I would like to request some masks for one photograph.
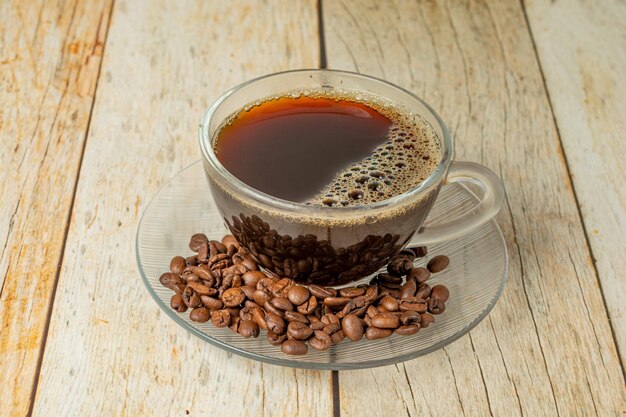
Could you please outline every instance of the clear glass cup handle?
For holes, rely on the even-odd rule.
[[[479,164],[471,162],[459,162],[453,161],[450,166],[447,176],[446,183],[456,182],[473,184],[479,188],[477,195],[479,203],[470,210],[448,221],[422,227],[419,232],[414,235],[407,246],[415,246],[444,241],[456,238],[466,234],[494,218],[501,208],[505,193],[504,187],[497,175],[487,168]]]

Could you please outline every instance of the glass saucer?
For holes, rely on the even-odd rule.
[[[169,260],[176,255],[188,256],[192,254],[188,246],[190,235],[203,231],[210,239],[220,239],[227,231],[209,193],[201,162],[196,162],[179,173],[157,193],[144,212],[138,228],[136,243],[136,254],[140,274],[150,294],[165,313],[185,329],[204,340],[223,349],[259,361],[291,367],[334,370],[367,368],[392,364],[421,356],[446,346],[467,333],[489,313],[502,293],[507,277],[507,254],[505,242],[496,221],[492,221],[469,234],[455,240],[428,245],[429,257],[442,253],[450,257],[450,266],[444,271],[434,275],[429,284],[443,283],[451,290],[444,314],[435,316],[435,323],[411,336],[393,335],[385,339],[372,341],[364,339],[357,342],[345,341],[322,352],[310,348],[308,354],[301,356],[289,356],[267,342],[263,330],[257,339],[246,339],[226,329],[213,327],[210,323],[196,323],[189,320],[188,313],[179,314],[170,308],[169,301],[173,293],[159,283],[160,274],[169,270]],[[450,217],[476,204],[476,199],[470,191],[457,183],[444,185],[428,219],[433,224]],[[428,258],[416,260],[416,265],[423,266]]]

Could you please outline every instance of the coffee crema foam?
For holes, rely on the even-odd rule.
[[[366,100],[345,97],[340,99],[346,99],[369,106],[390,120],[392,124],[387,135],[387,141],[376,147],[370,156],[351,165],[337,174],[333,181],[314,197],[304,203],[308,205],[341,206],[352,206],[365,205],[389,199],[415,188],[435,170],[441,158],[441,146],[438,136],[430,124],[419,116],[406,114],[391,106],[386,106]]]
[[[433,127],[420,116],[377,96],[360,92],[336,90],[327,91],[326,90],[295,90],[253,102],[231,115],[221,126],[213,137],[213,148],[222,129],[231,124],[242,113],[268,102],[282,98],[296,98],[303,97],[332,99],[336,101],[348,101],[367,106],[388,119],[391,123],[385,142],[377,146],[368,157],[351,164],[337,173],[333,180],[316,194],[305,201],[299,202],[310,206],[333,207],[357,207],[383,201],[405,193],[418,186],[435,170],[442,157],[441,142]]]

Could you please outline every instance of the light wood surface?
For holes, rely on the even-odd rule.
[[[72,0],[65,2],[0,2],[0,267],[0,416],[187,416],[215,415],[424,416],[622,416],[626,412],[624,377],[615,340],[624,354],[626,275],[623,232],[625,222],[624,125],[625,9],[624,2],[547,1],[403,1],[311,0],[289,1],[113,0],[97,2]],[[262,74],[294,68],[318,67],[325,60],[330,68],[355,70],[397,83],[427,100],[445,119],[456,142],[456,159],[482,162],[503,177],[507,190],[507,202],[498,218],[508,244],[511,274],[504,294],[490,315],[470,334],[443,349],[419,359],[372,370],[340,372],[334,384],[330,373],[298,370],[265,365],[223,352],[186,333],[161,312],[143,287],[135,266],[134,241],[139,218],[147,202],[171,176],[199,158],[195,131],[201,114],[217,95],[236,84]],[[320,55],[320,34],[326,54]]]
[[[288,9],[284,3],[217,2],[121,1],[115,4],[102,68],[102,72],[79,181],[33,414],[37,416],[162,416],[208,415],[268,415],[303,416],[331,414],[330,373],[295,370],[262,364],[225,353],[192,336],[162,314],[144,288],[136,269],[134,246],[139,217],[151,196],[174,174],[198,159],[197,126],[201,115],[210,102],[233,85],[258,75],[292,68],[318,66],[319,60],[318,38],[315,2],[302,2]]]
[[[525,415],[598,416],[619,415],[624,411],[624,382],[617,353],[585,237],[554,122],[521,5],[515,1],[425,3],[421,2],[332,1],[323,3],[328,66],[376,75],[412,90],[434,106],[449,125],[456,144],[456,159],[478,161],[500,174],[507,188],[507,202],[498,219],[504,232],[511,259],[509,280],[503,296],[488,318],[463,339],[431,355],[391,367],[340,374],[341,415],[363,415],[372,409],[376,415]]]
[[[0,388],[0,416],[25,415],[28,411],[45,339],[45,331],[56,280],[86,132],[90,116],[110,11],[110,1],[91,2],[89,6],[74,2],[52,1],[40,4],[0,1]]]
[[[626,161],[626,78],[626,3],[622,1],[587,2],[583,1],[554,2],[533,0],[527,2],[527,13],[562,142],[595,264],[621,356],[626,355],[626,259]]]

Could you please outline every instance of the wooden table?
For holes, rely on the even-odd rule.
[[[56,1],[2,1],[0,8],[0,416],[144,416],[259,415],[312,416],[409,415],[456,416],[622,416],[626,413],[623,362],[626,351],[626,179],[624,159],[626,152],[626,3],[620,0],[388,1],[180,1],[148,0]],[[418,94],[432,104],[448,123],[456,141],[457,159],[477,161],[499,173],[507,188],[507,200],[499,216],[510,254],[510,276],[505,292],[492,313],[466,337],[426,357],[388,367],[336,373],[297,370],[261,364],[220,351],[189,334],[161,313],[144,288],[135,266],[134,239],[139,217],[151,196],[174,174],[199,158],[195,129],[202,112],[221,92],[245,80],[275,71],[319,66],[357,71],[385,78]]]

